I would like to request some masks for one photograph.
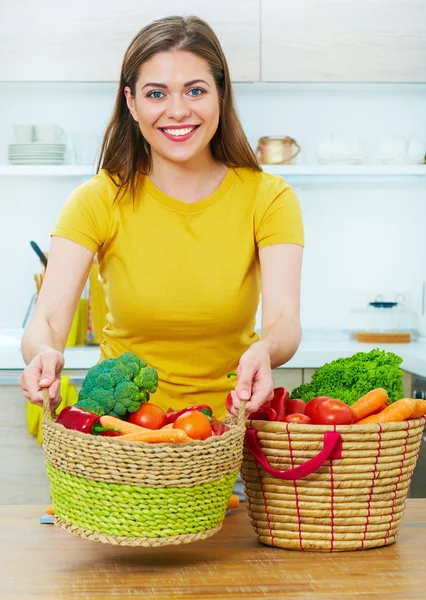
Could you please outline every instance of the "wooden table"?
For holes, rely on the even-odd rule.
[[[52,525],[39,525],[39,517],[46,507],[34,506],[0,506],[0,596],[3,600],[28,599],[58,600],[71,598],[158,599],[271,599],[335,600],[359,598],[363,600],[376,598],[405,600],[426,598],[426,499],[409,499],[398,541],[392,546],[364,551],[327,554],[283,550],[259,545],[251,527],[243,505],[227,516],[222,531],[208,540],[187,545],[154,549],[120,548],[82,540]]]

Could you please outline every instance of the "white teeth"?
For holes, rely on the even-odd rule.
[[[169,135],[171,135],[177,137],[183,136],[188,134],[193,131],[196,127],[187,127],[189,128],[175,129],[163,129],[163,131]]]

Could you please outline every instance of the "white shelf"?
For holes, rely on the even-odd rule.
[[[364,164],[362,165],[261,165],[264,171],[272,174],[279,175],[310,176],[327,176],[331,175],[342,176],[406,176],[421,175],[426,176],[426,164],[408,165],[378,165]]]
[[[352,177],[365,176],[426,176],[426,163],[416,165],[261,165],[264,171],[275,175],[305,177],[316,176],[348,176]],[[94,176],[94,168],[89,165],[44,165],[40,166],[24,165],[20,166],[12,165],[0,165],[0,176],[46,176],[50,177],[55,176],[69,177],[90,176]]]

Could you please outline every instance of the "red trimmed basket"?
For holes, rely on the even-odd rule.
[[[306,425],[279,422],[249,421],[246,436],[242,471],[247,499],[247,506],[252,525],[261,543],[289,549],[327,552],[364,549],[392,544],[396,539],[403,514],[411,477],[416,464],[425,423],[423,418],[396,423],[340,426]]]

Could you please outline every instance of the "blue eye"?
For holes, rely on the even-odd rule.
[[[163,96],[164,96],[163,92],[156,90],[158,91],[153,91],[148,93],[147,96],[155,99],[159,99]]]
[[[204,92],[205,91],[199,88],[191,88],[193,89],[189,90],[189,94],[192,96],[198,96],[203,94]]]

